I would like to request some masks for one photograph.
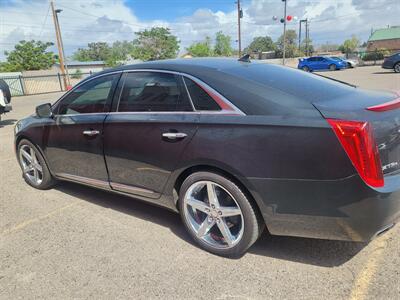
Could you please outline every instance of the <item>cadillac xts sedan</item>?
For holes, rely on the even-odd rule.
[[[147,201],[178,212],[189,234],[200,247],[215,254],[231,257],[240,256],[267,230],[269,234],[355,241],[369,240],[394,225],[400,214],[400,96],[393,92],[369,91],[301,71],[276,65],[223,59],[190,59],[157,61],[110,69],[86,78],[54,103],[37,106],[35,114],[19,121],[15,128],[15,148],[25,181],[37,189],[49,189],[59,180],[72,181]]]

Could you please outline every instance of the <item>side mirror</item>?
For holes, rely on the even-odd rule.
[[[36,115],[40,118],[51,118],[53,115],[50,102],[45,104],[43,104],[36,107]]]

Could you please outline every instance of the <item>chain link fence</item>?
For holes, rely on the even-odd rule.
[[[64,75],[59,73],[52,75],[45,75],[23,76],[25,75],[12,76],[2,75],[0,78],[4,80],[9,86],[11,94],[11,96],[16,96],[31,95],[66,91],[67,87],[65,84]],[[91,75],[92,72],[88,73],[83,73],[70,75],[70,85],[73,86],[85,78]]]

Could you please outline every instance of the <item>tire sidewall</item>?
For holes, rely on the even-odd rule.
[[[257,217],[257,212],[246,196],[237,185],[228,179],[216,173],[204,172],[197,172],[186,178],[181,187],[179,195],[179,208],[182,220],[187,230],[192,237],[201,247],[210,252],[218,255],[232,257],[236,257],[240,256],[255,242],[259,235],[259,221]],[[219,249],[211,246],[197,237],[193,231],[190,224],[188,224],[184,214],[184,202],[183,200],[186,192],[190,186],[199,181],[203,181],[205,180],[214,182],[222,186],[234,197],[242,212],[244,224],[244,230],[242,238],[234,247],[227,249]]]
[[[399,73],[400,73],[400,62],[399,62],[395,64],[393,70],[394,68],[394,72]]]
[[[34,149],[37,158],[39,162],[42,167],[43,173],[43,179],[41,183],[42,184],[37,185],[33,183],[26,177],[25,173],[23,173],[23,177],[26,182],[27,183],[31,186],[38,189],[48,189],[54,184],[54,180],[48,168],[43,156],[36,146],[28,140],[24,139],[19,142],[17,150],[17,157],[21,170],[23,170],[23,167],[20,160],[20,150],[22,146],[26,145]]]

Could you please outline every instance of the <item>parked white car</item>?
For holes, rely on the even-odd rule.
[[[358,65],[358,61],[353,60],[349,59],[347,59],[344,57],[331,57],[331,58],[343,61],[346,63],[348,68],[354,68]]]

